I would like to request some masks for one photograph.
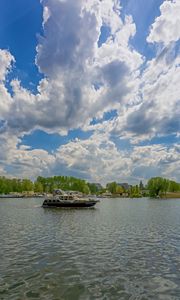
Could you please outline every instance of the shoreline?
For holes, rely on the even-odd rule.
[[[180,192],[179,194],[173,195],[173,194],[165,196],[155,197],[149,197],[151,196],[144,197],[146,196],[140,197],[119,197],[121,196],[113,197],[115,196],[111,197],[96,197],[102,199],[102,200],[105,199],[140,199],[144,198],[160,200],[176,199],[180,199]],[[38,198],[43,198],[46,196],[29,196],[21,195],[23,196],[11,195],[0,195],[0,199],[21,199],[25,198],[23,199]]]

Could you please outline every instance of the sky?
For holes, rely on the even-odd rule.
[[[1,0],[0,5],[0,176],[28,178],[34,179],[38,176],[49,176],[60,175],[75,176],[93,182],[107,183],[111,181],[137,183],[141,180],[145,183],[150,177],[161,176],[180,181],[180,146],[179,142],[180,128],[180,0],[174,0],[25,0]]]

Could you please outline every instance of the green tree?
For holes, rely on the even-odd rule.
[[[116,182],[110,182],[112,183],[107,183],[106,187],[108,191],[112,193],[112,194],[116,194],[117,184]]]
[[[98,192],[98,188],[97,188],[96,184],[92,183],[87,183],[88,186],[91,194],[96,194]]]
[[[159,177],[153,177],[155,178],[151,178],[148,182],[148,187],[150,195],[150,196],[155,197],[165,195],[166,197],[166,193],[169,191],[173,191],[178,190],[178,184],[165,178]]]
[[[44,178],[39,176],[36,181],[42,185],[44,193],[45,192],[50,192],[52,193],[54,189],[71,190],[77,191],[88,194],[90,191],[86,181],[78,178],[65,176],[57,176]]]
[[[144,185],[143,184],[141,180],[139,186],[140,190],[143,190],[144,189]]]
[[[138,198],[142,197],[142,195],[140,189],[138,185],[134,185],[136,186],[131,186],[130,191],[130,197],[133,198]]]
[[[38,193],[42,193],[43,191],[43,186],[41,182],[36,181],[34,184],[34,192]]]
[[[33,191],[34,189],[34,187],[32,181],[28,179],[23,179],[22,182],[22,191],[24,192]]]
[[[170,180],[169,182],[169,186],[168,191],[171,192],[176,192],[180,191],[180,184],[174,181]]]
[[[117,184],[116,189],[116,193],[122,195],[124,192],[124,188],[122,186],[118,186]]]

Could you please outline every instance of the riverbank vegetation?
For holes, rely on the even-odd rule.
[[[0,177],[0,194],[19,193],[27,192],[44,193],[52,193],[54,189],[70,190],[77,191],[81,192],[85,194],[89,194],[90,192],[90,188],[85,180],[80,179],[73,177],[61,176],[47,177],[49,178],[41,177],[39,176],[34,183],[31,180],[27,179],[17,179],[15,178],[11,179],[4,177]]]
[[[102,185],[98,183],[89,183],[85,180],[73,177],[67,176],[61,176],[45,177],[39,176],[34,182],[28,179],[23,179],[0,177],[0,194],[20,193],[36,193],[40,194],[47,193],[52,193],[56,189],[60,189],[68,191],[76,191],[80,192],[84,194],[95,194],[104,197],[125,197],[136,198],[146,196],[162,198],[180,198],[180,183],[161,177],[157,177],[151,178],[145,187],[141,181],[139,185],[130,185],[127,183],[123,183],[111,182],[106,184],[106,187],[102,187]]]
[[[34,190],[34,184],[31,180],[27,179],[20,179],[14,178],[12,179],[4,177],[0,177],[0,194],[4,194],[15,193],[29,192],[33,190]]]
[[[149,196],[151,197],[168,198],[166,197],[170,198],[174,196],[176,198],[179,193],[180,195],[180,183],[164,178],[160,177],[153,177],[155,178],[151,178],[148,182],[147,187],[149,191]]]
[[[142,195],[140,185],[137,185],[133,186],[126,183],[122,183],[110,182],[112,183],[107,183],[106,188],[107,192],[111,193],[112,195],[112,196],[116,197],[120,196],[125,197],[137,198],[142,197]]]

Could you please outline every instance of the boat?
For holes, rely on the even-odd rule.
[[[89,198],[81,197],[74,193],[70,192],[70,193],[62,191],[63,190],[55,190],[52,196],[45,198],[45,199],[42,205],[43,208],[55,208],[59,207],[66,208],[76,208],[93,207],[100,200],[96,199],[93,199]]]

